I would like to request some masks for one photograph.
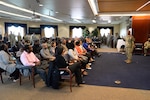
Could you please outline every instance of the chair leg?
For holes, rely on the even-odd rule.
[[[70,92],[72,92],[72,77],[70,75]]]
[[[7,74],[5,70],[5,76]]]
[[[29,74],[29,79],[30,81],[30,76],[32,78],[33,82],[33,86],[35,89],[35,85],[34,74],[34,68],[32,68],[32,71],[31,76]],[[21,86],[22,84],[22,75],[23,74],[19,73],[19,78],[20,82],[19,82]]]
[[[34,72],[34,66],[32,69],[32,74],[31,75],[33,83],[33,87],[35,88],[35,82],[34,75],[35,77]]]
[[[63,76],[62,74],[61,79],[65,79],[69,80],[70,86],[70,92],[72,92],[72,80],[74,76],[70,70],[71,69],[65,68],[59,68],[60,71],[67,71],[69,74],[69,76],[65,77],[65,75]]]
[[[19,73],[19,75],[20,85],[22,85],[22,81],[21,77],[22,77],[21,73]]]
[[[1,81],[3,85],[3,82],[2,73],[0,73]]]

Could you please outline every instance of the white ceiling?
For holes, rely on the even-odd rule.
[[[111,23],[114,24],[119,24],[121,21],[126,20],[130,17],[118,16],[113,16],[115,17],[105,16],[102,17],[98,16],[94,16],[94,15],[87,0],[0,0],[1,1],[6,2],[13,5],[26,9],[33,11],[32,15],[31,13],[24,12],[16,9],[10,8],[0,4],[0,10],[9,12],[19,14],[30,17],[32,17],[34,12],[37,12],[42,14],[43,15],[51,16],[58,19],[62,20],[62,22],[60,22],[50,19],[40,16],[41,22],[61,23],[74,23],[72,24],[79,23],[73,20],[74,19],[81,21],[81,24],[91,24],[93,23],[92,20],[95,19],[98,25],[99,24],[108,24],[108,20],[111,20]],[[113,4],[117,1],[117,5],[119,1],[136,1],[138,2],[137,3],[142,6],[144,4],[142,3],[149,0],[99,0],[98,1],[99,6],[101,3],[101,6],[102,8],[99,7],[100,12],[99,15],[101,12],[104,13],[112,13],[111,8],[109,9],[108,10],[103,7],[110,7],[106,5],[104,6],[102,6],[102,5],[107,3],[109,2]],[[0,12],[0,17],[2,18],[18,20],[25,20],[34,21],[36,20],[26,19],[22,18],[6,14]],[[130,12],[128,10],[124,8],[123,10],[121,11],[122,13],[125,9],[126,12]],[[39,3],[43,4],[42,8],[41,6],[40,8]],[[139,4],[139,2],[138,1],[144,1]],[[149,7],[146,11],[150,11]],[[101,9],[107,10],[108,11],[103,11]],[[121,3],[125,3],[124,2],[120,2],[120,4],[121,5]],[[116,7],[116,4],[113,6]],[[133,6],[134,6],[134,4],[130,5]],[[112,6],[112,10],[114,9]],[[118,8],[117,8],[118,10],[120,9]],[[117,12],[116,10],[115,13]],[[119,12],[120,13],[120,10]]]

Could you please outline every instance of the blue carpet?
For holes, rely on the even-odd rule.
[[[123,55],[119,53],[103,53],[101,56],[101,57],[94,59],[96,60],[92,65],[92,69],[90,70],[88,70],[89,75],[84,77],[84,79],[86,82],[86,84],[91,85],[103,86],[118,87],[128,88],[141,89],[150,90],[150,56],[147,56],[145,57],[141,55],[133,55],[133,61],[131,64],[127,64],[123,61],[126,59],[125,55]],[[121,84],[115,84],[115,82],[113,82],[117,80],[121,81]]]

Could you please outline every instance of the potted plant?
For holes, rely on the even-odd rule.
[[[94,37],[94,36],[98,37],[98,32],[99,34],[98,29],[99,28],[95,28],[91,33],[92,33],[91,36]]]
[[[84,38],[89,36],[90,34],[89,30],[87,29],[89,28],[85,28],[83,31],[83,36]]]

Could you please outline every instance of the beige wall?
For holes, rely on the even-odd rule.
[[[59,24],[58,27],[58,37],[69,37],[69,25],[65,24]]]
[[[126,36],[127,32],[127,28],[128,24],[124,21],[124,22],[120,24],[120,37],[123,38]]]
[[[19,23],[27,24],[27,27],[40,27],[40,25],[58,25],[58,37],[69,37],[69,26],[86,26],[89,30],[91,33],[93,29],[94,30],[97,26],[113,26],[114,28],[114,33],[120,33],[121,28],[120,30],[120,24],[115,25],[109,24],[105,25],[93,24],[85,24],[87,25],[83,24],[78,24],[80,25],[74,24],[59,24],[47,23],[37,22],[33,22],[19,21],[6,20],[0,19],[0,33],[2,30],[2,34],[4,34],[5,33],[4,28],[4,22],[8,22]]]
[[[1,33],[3,37],[4,31],[4,22],[1,18],[0,20],[0,35]]]

